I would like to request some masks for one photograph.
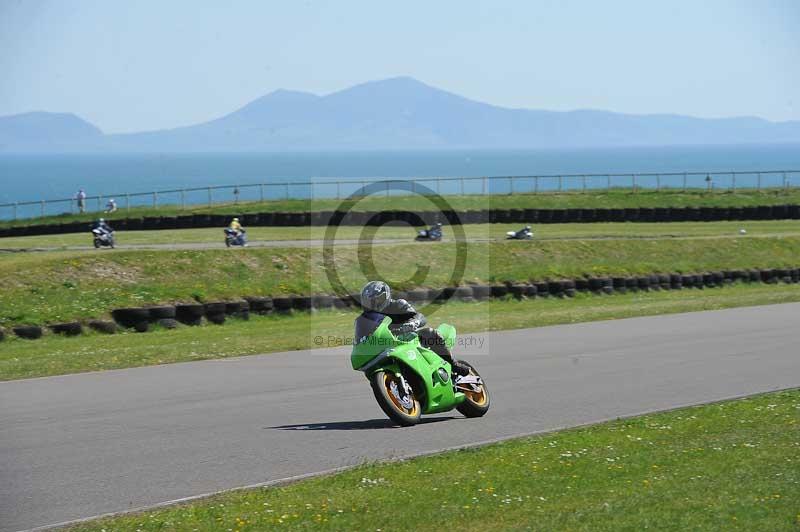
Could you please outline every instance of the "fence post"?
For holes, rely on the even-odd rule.
[[[584,174],[582,177],[582,189],[585,194],[587,186],[586,180],[586,176]]]
[[[761,189],[761,175],[760,171],[757,175],[757,190],[760,191]]]
[[[211,207],[212,203],[212,191],[211,187],[208,187],[207,190],[208,202],[208,206]]]
[[[185,190],[183,189],[181,189],[181,209],[184,210],[185,210]]]
[[[336,183],[336,199],[339,200],[340,198],[340,183],[338,180]]]
[[[97,196],[97,209],[98,211],[102,210],[101,204],[102,200],[102,196]]]
[[[463,197],[464,194],[464,177],[461,177],[460,180],[460,192]],[[784,178],[785,180],[785,176],[784,174]]]
[[[658,174],[656,175],[657,181],[657,192],[660,192],[661,188],[661,185],[660,174]]]
[[[732,192],[735,192],[736,190],[736,174],[737,173],[733,172],[731,174],[732,181],[731,188]]]
[[[607,177],[607,191],[610,191],[611,189],[611,177],[609,174]]]
[[[288,200],[289,198],[289,183],[287,182],[283,185],[285,185],[285,199]]]
[[[126,211],[129,211],[130,209],[130,197],[129,193],[127,193],[125,194],[126,204]]]
[[[782,174],[783,182],[783,186],[784,192],[787,192],[788,190],[787,181],[787,177],[786,172],[783,172]]]
[[[558,188],[559,192],[562,192],[563,190],[563,176],[559,175],[558,178]]]
[[[43,199],[41,202],[41,217],[44,217],[45,215],[45,202]]]
[[[513,195],[514,191],[514,178],[515,177],[511,176],[509,178],[509,195]]]
[[[482,194],[485,195],[487,190],[487,177],[483,176],[485,177],[482,177]]]
[[[436,190],[437,194],[440,194],[440,189],[441,179],[437,177],[436,180]]]
[[[264,186],[263,184],[259,184],[260,200],[260,202],[264,203]]]
[[[634,174],[632,174],[632,192],[635,193],[637,192],[637,188],[636,175]]]
[[[687,179],[688,173],[686,172],[684,172],[683,179],[683,192],[685,193],[687,190]]]
[[[15,202],[13,208],[13,219],[16,220],[17,220],[17,214],[18,216],[17,210],[18,204],[19,203]]]
[[[539,190],[539,176],[535,176],[534,179],[534,193],[537,194],[538,194]]]
[[[314,190],[315,190],[314,186],[314,182],[310,182],[310,198],[312,202],[314,199]]]
[[[157,192],[153,192],[153,207],[156,208],[157,208],[158,201],[158,197]]]

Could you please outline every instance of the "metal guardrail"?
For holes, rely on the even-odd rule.
[[[467,194],[495,195],[500,194],[562,192],[586,192],[602,190],[627,190],[634,193],[640,190],[679,190],[700,189],[723,192],[740,190],[787,189],[800,187],[800,170],[771,170],[767,171],[749,171],[604,173],[463,177],[388,178],[324,179],[305,181],[223,185],[174,189],[157,191],[86,196],[84,203],[84,212],[103,212],[108,199],[114,198],[119,209],[173,205],[185,209],[189,205],[237,204],[241,202],[298,199],[341,199],[376,181],[387,182],[386,195],[399,194],[390,187],[393,182],[410,181],[442,195]],[[56,214],[73,214],[80,211],[77,198],[31,201],[0,204],[0,219],[36,218]],[[60,211],[52,207],[62,206]]]

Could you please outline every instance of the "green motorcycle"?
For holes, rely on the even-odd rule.
[[[356,341],[351,354],[351,362],[354,370],[362,371],[370,382],[377,402],[388,417],[400,425],[407,426],[418,424],[422,414],[433,414],[455,409],[467,417],[481,417],[488,411],[490,404],[489,394],[485,384],[474,367],[464,362],[470,369],[469,375],[460,376],[451,374],[451,365],[435,353],[421,345],[416,334],[412,332],[396,336],[390,331],[391,318],[378,316],[367,330],[356,331]],[[456,330],[452,325],[442,324],[437,329],[450,350],[455,346]]]

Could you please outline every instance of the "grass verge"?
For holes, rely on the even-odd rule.
[[[123,333],[112,337],[96,334],[73,338],[50,336],[33,341],[9,337],[0,348],[0,381],[99,370],[103,370],[274,352],[315,348],[314,336],[351,337],[355,312],[324,311],[317,314],[298,314],[291,316],[255,316],[248,322],[234,321],[221,326],[209,325],[157,331],[145,334]],[[733,285],[715,289],[654,292],[607,296],[579,295],[572,299],[497,300],[478,303],[450,302],[428,316],[434,325],[444,322],[455,324],[460,333],[513,329],[631,317],[800,301],[800,285]]]
[[[231,492],[188,504],[83,524],[72,530],[257,530],[280,529],[383,530],[437,530],[443,527],[470,530],[643,530],[796,530],[800,524],[800,469],[797,462],[800,445],[800,391],[792,390],[660,413],[390,464],[365,465],[343,473],[284,486]]]
[[[19,253],[5,256],[0,262],[0,325],[50,323],[80,318],[103,317],[111,308],[183,301],[209,301],[259,295],[332,293],[320,246],[312,248],[267,248],[238,250],[128,251],[91,253],[79,252]],[[644,239],[634,242],[623,239],[585,240],[557,240],[533,242],[472,242],[467,249],[463,282],[496,282],[574,278],[583,276],[686,272],[731,269],[795,267],[800,263],[800,236],[777,238]],[[436,288],[449,284],[457,261],[456,244],[446,242],[435,244],[400,244],[388,246],[337,248],[334,261],[343,284],[354,293],[366,282],[363,264],[371,258],[379,276],[398,289],[413,288],[417,283]],[[420,270],[423,280],[417,281],[410,275]]]
[[[563,208],[618,208],[708,206],[731,207],[800,203],[800,189],[765,189],[760,191],[750,190],[708,192],[704,190],[672,191],[641,190],[635,193],[623,190],[558,193],[550,192],[535,194],[516,193],[512,195],[462,195],[444,196],[453,210],[532,208],[552,209]],[[0,221],[0,227],[83,221],[88,222],[102,215],[110,220],[154,216],[173,216],[191,214],[219,214],[234,215],[263,212],[288,212],[334,210],[341,206],[342,200],[330,199],[310,200],[282,200],[209,206],[192,206],[182,209],[177,205],[165,205],[157,208],[141,207],[120,210],[113,214],[90,213],[84,214],[68,214],[13,221]],[[372,196],[356,203],[355,210],[360,211],[403,210],[424,211],[438,210],[426,197],[416,196]]]

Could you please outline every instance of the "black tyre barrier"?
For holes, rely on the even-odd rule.
[[[226,320],[226,315],[223,311],[222,313],[206,313],[206,320],[210,323],[218,325],[224,324]]]
[[[490,286],[491,297],[496,298],[500,298],[506,296],[509,292],[509,287],[504,284],[499,284]]]
[[[292,311],[292,300],[288,297],[278,297],[273,299],[274,310],[277,312],[288,313]]]
[[[419,289],[415,289],[407,292],[407,301],[419,303],[426,301],[427,296],[429,291],[425,290]]]
[[[343,297],[334,297],[333,300],[334,308],[342,310],[350,307],[352,302],[348,295]]]
[[[202,304],[179,304],[175,306],[175,318],[182,324],[195,326],[201,324],[203,316],[205,315],[205,306]]]
[[[249,304],[245,301],[235,301],[231,302],[225,302],[225,313],[230,316],[237,315],[245,311],[249,311]]]
[[[90,320],[87,324],[89,328],[97,332],[108,334],[112,334],[116,333],[118,328],[116,323],[112,321],[96,320]]]
[[[523,284],[513,284],[510,288],[510,292],[515,299],[521,299],[527,296],[527,285]]]
[[[561,281],[551,281],[547,283],[547,291],[549,294],[557,296],[563,294],[563,286]]]
[[[614,291],[619,293],[623,293],[627,292],[626,282],[626,278],[622,277],[612,277],[612,284]]]
[[[517,299],[550,296],[573,297],[578,290],[591,290],[600,295],[652,289],[653,285],[665,289],[699,288],[723,286],[735,282],[800,283],[800,268],[772,268],[774,269],[713,271],[700,274],[655,274],[636,277],[598,277],[556,281],[490,285],[471,285],[438,289],[415,289],[398,295],[405,295],[411,302],[430,301],[436,298],[443,302],[451,298],[467,301],[501,298],[510,294]],[[179,324],[200,325],[204,314],[210,323],[223,324],[228,314],[248,320],[251,304],[256,312],[266,314],[273,310],[279,312],[289,312],[293,310],[344,309],[357,306],[358,294],[341,297],[323,295],[314,296],[266,297],[249,297],[237,302],[212,302],[204,304],[184,304],[115,309],[111,312],[115,321],[90,320],[87,324],[90,329],[105,333],[115,333],[119,325],[141,332],[149,331],[152,322],[169,329]],[[75,335],[81,334],[83,329],[79,322],[51,324],[46,326],[56,334]],[[41,337],[44,329],[39,326],[16,326],[12,330],[18,337],[33,339]],[[175,318],[158,317],[172,314]]]
[[[455,298],[462,301],[474,301],[474,292],[472,286],[460,286],[455,289],[453,296]]]
[[[324,226],[332,220],[341,219],[341,225],[363,226],[369,219],[371,224],[382,224],[405,220],[410,215],[417,216],[429,223],[438,222],[443,215],[449,223],[473,224],[478,223],[546,223],[639,222],[656,222],[800,219],[800,204],[787,205],[738,207],[698,207],[582,209],[504,209],[449,211],[438,215],[432,212],[411,213],[398,211],[368,212],[349,212],[345,215],[339,211],[301,212],[273,212],[240,214],[246,226]],[[196,214],[176,216],[114,219],[110,222],[119,231],[223,227],[229,223],[232,214]],[[62,234],[86,232],[90,226],[85,222],[74,222],[11,227],[0,229],[0,236]]]
[[[475,285],[471,287],[474,299],[481,301],[488,300],[491,296],[491,287],[483,285]]]
[[[226,306],[226,302],[209,302],[204,304],[205,314],[207,316],[211,314],[225,314]]]
[[[136,308],[124,308],[112,310],[112,316],[115,322],[124,327],[129,328],[140,328],[138,326],[142,323],[148,323],[150,316],[149,309],[138,307]]]
[[[77,336],[82,334],[83,330],[82,325],[78,322],[68,322],[66,323],[58,323],[49,325],[49,329],[54,333],[66,336]]]
[[[638,279],[635,277],[628,277],[626,278],[625,279],[625,287],[626,291],[638,291],[639,288],[638,283]]]
[[[259,314],[269,314],[273,309],[273,302],[272,298],[268,297],[245,297],[245,300],[249,303],[250,311]]]
[[[176,316],[176,307],[171,305],[164,305],[160,306],[147,307],[149,313],[149,317],[151,320],[168,319],[174,319]]]
[[[313,309],[312,302],[312,298],[308,296],[294,296],[290,298],[292,302],[292,308],[296,310],[307,311]]]
[[[326,295],[318,295],[312,297],[312,304],[313,308],[321,310],[333,308],[334,304],[332,296]]]
[[[549,286],[547,282],[537,282],[532,284],[536,289],[536,295],[539,297],[549,297]]]
[[[37,339],[42,337],[43,333],[42,327],[36,326],[17,326],[12,328],[15,335],[21,338],[26,339]]]

